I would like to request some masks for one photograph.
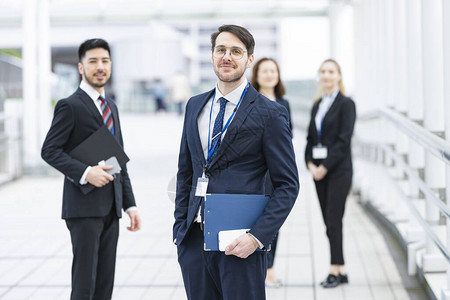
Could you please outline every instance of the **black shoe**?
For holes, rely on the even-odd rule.
[[[341,283],[341,278],[339,275],[335,276],[336,275],[329,274],[326,280],[321,283],[321,285],[325,288],[333,288],[337,286]]]
[[[340,284],[340,279],[341,279],[339,275],[337,275],[329,274],[325,280],[320,283],[320,285],[326,288],[333,287],[334,287]]]
[[[341,274],[339,275],[340,279],[340,283],[346,283],[350,282],[348,280],[348,275],[346,274]]]
[[[330,277],[331,276],[335,276],[331,274],[329,274],[326,279],[321,282],[320,283],[321,286],[323,286],[327,284]]]

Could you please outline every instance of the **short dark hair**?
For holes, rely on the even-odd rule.
[[[260,86],[257,81],[257,74],[259,70],[261,63],[265,61],[273,61],[277,69],[278,75],[278,82],[276,86],[274,87],[275,97],[276,95],[277,99],[281,99],[284,96],[285,92],[285,88],[282,82],[281,77],[281,76],[278,64],[274,59],[265,57],[257,61],[254,65],[252,71],[252,76],[251,83],[254,88],[258,91],[260,90]]]
[[[80,63],[82,59],[85,56],[86,52],[92,49],[101,48],[102,48],[108,51],[109,55],[111,55],[110,52],[110,48],[108,43],[104,40],[99,38],[94,38],[96,39],[90,39],[83,42],[80,46],[78,50],[78,55]]]
[[[249,55],[253,54],[255,43],[254,39],[252,35],[246,28],[236,25],[223,25],[218,28],[218,31],[211,34],[211,48],[213,52],[216,44],[216,40],[219,34],[223,32],[228,32],[233,34],[245,45],[248,55]]]

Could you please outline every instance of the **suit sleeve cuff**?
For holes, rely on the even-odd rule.
[[[264,247],[264,245],[253,235],[249,232],[247,232],[248,234],[256,240],[259,246],[259,249],[263,249]]]
[[[86,179],[88,173],[92,167],[90,166],[88,166],[82,176],[79,182],[81,184],[79,185],[84,185],[88,183]]]
[[[128,208],[124,211],[127,213],[128,213],[132,211],[137,211],[138,210],[136,206],[132,206]]]

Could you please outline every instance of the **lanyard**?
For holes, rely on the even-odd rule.
[[[324,115],[321,120],[320,125],[320,127],[317,131],[317,133],[319,141],[321,140],[322,128],[323,124],[323,120],[325,116],[326,115]]]
[[[242,93],[240,98],[233,112],[227,121],[221,132],[217,135],[216,134],[217,138],[214,144],[210,150],[210,137],[211,121],[213,104],[215,99],[216,92],[214,92],[214,93],[211,105],[209,122],[208,135],[208,153],[206,163],[207,166],[210,162],[210,160],[215,152],[218,141],[220,140],[223,133],[225,132],[234,116],[242,100],[248,89],[249,85],[248,83],[247,85]]]

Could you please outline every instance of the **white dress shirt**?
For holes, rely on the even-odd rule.
[[[79,87],[92,99],[100,114],[103,117],[101,106],[102,101],[98,99],[100,95],[101,96],[105,99],[106,99],[105,95],[105,91],[101,94],[91,86],[82,80]],[[92,167],[88,166],[82,176],[79,182],[82,186],[88,183],[86,179],[86,177],[88,173]],[[133,207],[129,207],[126,211],[127,213],[131,211],[137,210],[137,206],[131,206]]]
[[[215,91],[215,95],[209,100],[202,110],[198,118],[198,125],[202,148],[204,153],[205,159],[207,158],[208,150],[208,127],[210,131],[210,143],[213,137],[212,134],[215,120],[220,110],[220,98],[223,97],[228,100],[228,102],[225,107],[225,111],[223,125],[224,126],[232,114],[237,105],[244,90],[248,83],[247,79],[241,84],[241,85],[231,92],[224,97],[216,85]],[[211,102],[214,97],[214,100],[211,117],[211,123],[209,123],[210,114],[211,106]],[[225,137],[226,131],[221,135],[221,141]]]
[[[330,96],[327,96],[325,92],[322,97],[322,101],[319,104],[318,110],[315,117],[315,123],[317,131],[320,131],[321,129],[323,119],[331,106],[333,103],[340,89],[336,89]]]

